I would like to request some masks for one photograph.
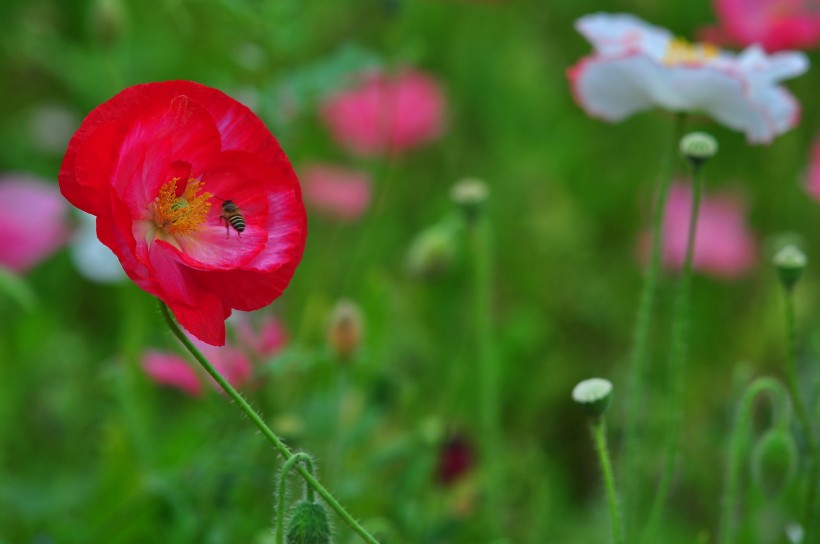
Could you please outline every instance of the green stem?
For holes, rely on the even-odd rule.
[[[608,450],[607,444],[605,422],[604,417],[594,419],[591,424],[591,428],[596,450],[600,463],[607,495],[607,500],[610,512],[612,532],[612,542],[615,544],[623,544],[625,540],[613,470]]]
[[[655,535],[676,468],[679,454],[679,436],[683,413],[684,391],[684,369],[688,354],[692,273],[697,224],[701,199],[702,185],[701,166],[695,166],[693,170],[693,184],[686,253],[681,276],[676,296],[672,327],[671,346],[669,361],[669,385],[670,389],[668,415],[668,426],[665,444],[664,463],[644,534],[643,542],[652,543],[657,542]]]
[[[765,377],[756,379],[746,389],[739,403],[737,410],[730,442],[726,482],[721,503],[721,509],[717,544],[731,544],[735,541],[736,524],[741,468],[744,464],[745,452],[751,430],[751,419],[754,402],[759,394],[766,392],[771,394],[774,425],[780,425],[787,412],[784,408],[787,404],[788,394],[780,382],[772,378]]]
[[[641,464],[638,453],[637,440],[641,412],[645,409],[645,386],[647,382],[647,371],[649,355],[649,334],[659,285],[663,239],[662,232],[669,189],[677,156],[677,150],[684,127],[686,118],[686,114],[677,114],[671,142],[664,154],[659,178],[656,185],[651,232],[651,246],[649,260],[639,300],[633,339],[633,347],[629,365],[628,390],[622,457],[623,470],[625,479],[634,483],[625,489],[625,503],[628,522],[627,529],[633,527],[636,521],[639,499],[637,495],[641,488],[639,474]]]
[[[301,461],[305,463],[307,471],[312,474],[314,471],[312,458],[307,454],[303,452],[298,452],[284,463],[279,476],[277,517],[276,540],[276,544],[284,544],[284,521],[286,505],[286,485],[287,477],[294,464]],[[315,502],[315,498],[313,490],[310,486],[306,485],[306,498],[310,503]]]
[[[785,298],[785,318],[787,333],[787,361],[786,370],[787,386],[801,427],[804,434],[809,455],[805,511],[803,517],[803,525],[805,532],[805,543],[814,542],[813,537],[818,516],[817,509],[817,495],[818,479],[820,468],[820,450],[812,426],[808,411],[799,390],[797,370],[797,346],[794,305],[793,289],[788,287],[784,289]]]
[[[173,333],[206,371],[234,401],[286,461],[290,460],[294,455],[289,449],[267,425],[235,388],[221,375],[201,353],[179,327],[165,304],[160,301],[160,306],[164,319]],[[377,540],[352,517],[326,488],[304,467],[300,465],[296,465],[295,469],[305,481],[307,485],[318,493],[330,508],[334,510],[344,522],[366,542],[373,544],[378,544]]]
[[[476,338],[479,375],[479,405],[478,409],[481,438],[481,447],[486,464],[487,476],[486,486],[488,519],[494,536],[499,536],[501,532],[502,485],[499,470],[501,458],[499,447],[502,443],[499,425],[499,414],[498,369],[494,349],[491,316],[491,296],[492,286],[491,267],[490,226],[484,212],[480,212],[468,225],[472,243],[474,271],[474,333]]]

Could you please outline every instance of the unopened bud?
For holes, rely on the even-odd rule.
[[[91,15],[91,22],[93,30],[100,42],[106,46],[111,46],[119,40],[125,29],[127,16],[126,11],[120,0],[97,0],[92,4]]]
[[[288,522],[286,534],[288,544],[330,544],[330,527],[328,517],[324,507],[320,503],[303,500],[294,507],[292,516]]]
[[[451,197],[454,202],[463,209],[469,223],[475,221],[479,215],[488,197],[489,190],[485,182],[476,178],[463,178],[454,185],[451,190]]]
[[[788,431],[779,429],[770,429],[757,442],[753,450],[751,463],[753,480],[763,494],[772,499],[776,498],[793,480],[798,462],[796,445],[792,436]]]
[[[799,279],[807,264],[807,260],[806,255],[796,246],[791,244],[784,247],[777,252],[773,258],[773,262],[776,268],[781,282],[787,289],[791,289]]]
[[[428,280],[442,277],[451,269],[456,258],[457,250],[457,245],[453,235],[453,229],[450,225],[442,223],[428,228],[419,233],[413,241],[408,251],[406,259],[406,265],[409,273],[415,277]]]
[[[693,132],[684,136],[680,142],[680,151],[694,169],[698,169],[704,163],[718,152],[718,144],[716,139],[711,135],[701,132]]]
[[[333,353],[341,360],[348,360],[358,349],[362,341],[364,325],[361,311],[356,304],[348,300],[342,300],[332,309],[328,330],[328,342]]]
[[[610,402],[613,388],[612,383],[606,379],[596,378],[591,378],[578,383],[574,388],[572,392],[572,397],[574,401],[582,405],[589,415],[596,418],[602,416],[608,407]]]

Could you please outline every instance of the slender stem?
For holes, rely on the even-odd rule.
[[[665,443],[664,463],[642,542],[652,543],[656,542],[655,535],[676,468],[679,452],[679,436],[683,413],[684,391],[684,369],[688,354],[692,272],[696,235],[702,188],[701,166],[695,166],[693,170],[692,198],[685,258],[676,296],[672,327],[671,346],[669,361],[669,388],[668,428]]]
[[[639,300],[633,339],[633,346],[629,366],[627,406],[622,454],[622,465],[626,480],[634,483],[625,489],[625,502],[629,531],[637,520],[638,500],[637,494],[641,488],[639,476],[640,460],[638,455],[637,440],[640,419],[639,414],[644,410],[646,377],[649,357],[649,334],[659,285],[663,239],[662,232],[669,189],[673,172],[677,157],[676,153],[685,123],[686,114],[677,114],[671,141],[664,154],[660,175],[656,183],[655,197],[651,230],[651,247],[648,265]]]
[[[591,429],[604,480],[611,520],[612,534],[612,542],[615,544],[623,544],[625,539],[613,470],[607,445],[605,422],[604,417],[594,419],[591,425]]]
[[[785,302],[785,318],[787,333],[787,357],[786,372],[787,384],[794,407],[804,434],[809,455],[805,510],[803,518],[803,525],[805,532],[805,542],[814,542],[812,538],[815,530],[814,526],[818,519],[817,506],[817,495],[818,479],[820,468],[820,450],[812,426],[810,417],[799,390],[797,370],[797,348],[793,288],[784,288]]]
[[[208,373],[234,401],[287,462],[295,455],[289,449],[265,423],[262,419],[241,395],[212,365],[201,353],[179,327],[165,304],[160,301],[160,307],[166,322],[173,333]],[[366,542],[373,544],[378,544],[377,540],[348,513],[328,490],[304,467],[300,465],[296,465],[295,469],[305,481],[308,486],[315,490],[346,524]]]
[[[499,425],[499,412],[498,371],[494,348],[491,318],[491,297],[492,285],[491,268],[490,225],[483,211],[471,220],[469,225],[473,252],[474,276],[474,333],[476,338],[479,373],[479,405],[478,409],[483,457],[486,461],[487,473],[486,489],[488,517],[493,536],[499,536],[501,532],[502,484],[499,470],[502,457],[499,451],[501,440]]]
[[[287,477],[294,464],[300,461],[305,463],[307,471],[312,474],[314,471],[312,458],[307,454],[303,452],[297,452],[289,459],[284,463],[279,476],[277,516],[276,539],[276,544],[284,544],[284,521],[286,505],[286,487]],[[314,502],[315,498],[313,490],[310,486],[306,485],[306,497],[309,502]]]
[[[736,519],[741,470],[744,465],[744,453],[748,444],[751,430],[751,419],[754,402],[759,394],[767,392],[771,397],[774,425],[780,425],[785,417],[788,394],[780,382],[773,378],[766,377],[756,379],[746,389],[738,405],[730,441],[726,481],[721,502],[721,508],[717,544],[731,544],[735,541]]]

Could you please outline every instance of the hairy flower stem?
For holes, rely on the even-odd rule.
[[[810,417],[799,390],[797,370],[797,346],[794,305],[793,287],[784,287],[784,301],[787,342],[786,382],[794,408],[804,435],[808,451],[806,502],[802,522],[805,532],[804,542],[809,543],[815,542],[816,529],[815,525],[818,521],[817,503],[818,479],[820,468],[820,449],[812,425]]]
[[[664,452],[664,458],[662,470],[643,537],[643,542],[649,544],[657,542],[655,535],[677,465],[679,450],[679,438],[681,423],[683,416],[684,390],[684,368],[688,357],[692,272],[697,225],[702,191],[702,165],[693,166],[693,189],[686,252],[682,271],[676,295],[671,334],[671,347],[668,366],[669,388],[668,421]]]
[[[611,520],[612,536],[612,540],[613,544],[624,544],[625,540],[624,532],[612,465],[607,445],[605,419],[602,417],[593,419],[590,425],[597,455],[600,463],[606,491]]]
[[[746,389],[738,405],[729,445],[728,465],[726,469],[726,479],[722,499],[717,544],[731,544],[735,543],[736,521],[741,472],[746,457],[745,455],[751,432],[751,419],[755,400],[759,394],[766,392],[771,396],[774,425],[778,425],[785,416],[788,399],[788,393],[779,381],[768,377],[755,379]]]
[[[484,213],[478,213],[469,224],[469,232],[473,256],[474,274],[474,331],[477,350],[479,377],[479,402],[478,411],[481,436],[480,446],[486,469],[487,517],[492,532],[491,537],[499,537],[502,533],[501,524],[503,482],[500,470],[502,457],[498,447],[502,444],[499,423],[500,406],[499,397],[499,372],[494,348],[491,315],[491,295],[492,289],[490,225]]]
[[[277,492],[278,497],[276,535],[276,544],[284,544],[284,535],[286,500],[286,484],[288,474],[295,464],[301,461],[305,464],[305,469],[311,474],[313,474],[313,462],[310,456],[303,452],[297,452],[283,464],[279,477]],[[310,486],[306,485],[306,499],[310,502],[315,502],[314,490]]]
[[[639,457],[638,437],[641,418],[640,414],[645,410],[645,388],[648,380],[647,371],[649,356],[649,334],[659,285],[662,248],[662,232],[669,190],[674,169],[677,159],[677,149],[684,129],[686,114],[677,114],[671,141],[663,156],[660,175],[656,184],[651,231],[651,246],[649,260],[639,301],[633,338],[633,347],[629,364],[628,389],[624,436],[622,448],[622,470],[625,480],[634,483],[624,489],[628,533],[636,525],[639,513],[639,502],[638,492],[642,489],[641,480],[639,476],[641,461]]]
[[[167,306],[160,300],[160,306],[164,319],[173,333],[206,371],[234,401],[287,462],[295,456],[275,433],[266,425],[262,419],[242,396],[213,366],[182,331],[176,322]],[[377,540],[348,513],[335,498],[304,466],[296,465],[295,469],[305,481],[307,485],[318,493],[329,507],[333,509],[346,524],[366,542],[373,544],[378,544]]]

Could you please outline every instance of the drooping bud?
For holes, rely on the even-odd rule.
[[[327,514],[324,507],[319,503],[302,500],[294,507],[292,517],[288,520],[286,535],[288,544],[330,544],[330,526]]]
[[[457,246],[452,225],[442,222],[426,229],[419,233],[413,241],[407,253],[406,264],[408,271],[412,276],[422,279],[430,280],[440,278],[446,274],[452,267],[456,259]]]
[[[572,392],[572,397],[574,401],[582,405],[589,415],[596,418],[602,416],[610,404],[613,387],[611,381],[600,378],[592,378],[580,382],[575,386]]]
[[[331,312],[328,329],[328,343],[334,355],[341,360],[349,360],[359,347],[362,341],[364,330],[363,317],[358,305],[349,300],[340,300]]]
[[[793,437],[788,431],[783,429],[773,428],[766,432],[757,442],[752,453],[751,467],[753,480],[763,494],[772,499],[776,498],[790,484],[794,477],[798,461],[797,448]]]
[[[488,197],[489,191],[486,183],[480,179],[467,177],[460,180],[451,188],[451,198],[464,212],[467,219],[468,223],[474,222],[479,216]]]
[[[699,169],[705,162],[716,154],[718,150],[718,144],[716,139],[711,135],[701,132],[693,132],[684,136],[680,142],[680,151],[690,164],[691,167],[695,170]]]
[[[773,258],[773,262],[776,268],[781,282],[786,289],[791,289],[800,278],[807,264],[807,259],[805,254],[795,245],[789,244],[778,251]]]

